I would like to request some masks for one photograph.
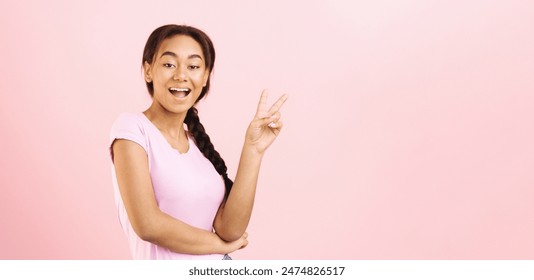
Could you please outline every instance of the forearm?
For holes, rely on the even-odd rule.
[[[160,211],[159,213],[154,215],[152,221],[144,225],[145,229],[138,233],[143,240],[150,242],[169,249],[174,252],[188,254],[224,254],[230,252],[228,244],[213,232],[194,227],[170,216]]]
[[[256,114],[249,126],[246,133],[245,140],[235,180],[232,188],[225,204],[221,205],[214,222],[214,227],[218,235],[225,240],[234,240],[244,233],[249,223],[253,207],[259,171],[263,155],[266,150],[278,135],[282,127],[279,110],[282,105],[287,99],[287,94],[280,97],[272,107],[268,111],[266,106],[267,96],[265,89],[262,93]]]
[[[237,239],[245,232],[250,220],[254,202],[258,177],[263,154],[259,153],[252,147],[246,144],[244,144],[235,180],[232,189],[226,202],[220,210],[214,225],[218,235],[225,240],[231,241]]]

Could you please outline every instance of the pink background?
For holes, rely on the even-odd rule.
[[[99,0],[76,4],[66,1],[3,1],[0,5],[1,62],[0,89],[1,168],[0,173],[0,259],[128,259],[129,253],[115,213],[107,144],[110,125],[119,113],[142,111],[151,103],[141,77],[140,60],[143,46],[152,29],[167,23],[190,24],[203,29],[213,38],[218,55],[211,94],[200,106],[201,117],[213,141],[226,160],[233,178],[245,129],[253,114],[262,88],[270,88],[273,98],[287,92],[291,95],[283,110],[286,127],[264,159],[255,208],[249,230],[251,245],[233,256],[239,259],[534,259],[534,1],[439,1],[420,0],[392,1],[148,1],[144,4]]]

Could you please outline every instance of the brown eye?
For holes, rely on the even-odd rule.
[[[174,65],[170,63],[164,63],[163,66],[167,68],[175,68],[175,65]]]

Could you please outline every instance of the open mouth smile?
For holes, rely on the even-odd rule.
[[[169,90],[170,93],[174,96],[178,98],[184,98],[188,96],[190,94],[191,90],[192,89],[186,88],[182,88],[170,87]]]

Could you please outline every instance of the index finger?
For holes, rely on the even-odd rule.
[[[257,113],[255,114],[266,111],[266,105],[268,96],[268,92],[265,88],[262,92],[259,103],[258,104]]]
[[[288,98],[288,95],[286,94],[284,94],[273,104],[268,113],[270,115],[278,111]]]

